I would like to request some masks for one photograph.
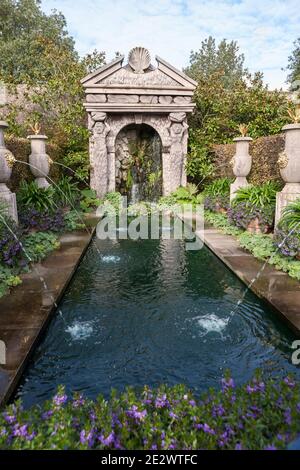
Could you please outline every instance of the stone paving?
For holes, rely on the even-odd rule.
[[[55,304],[59,301],[90,241],[91,237],[88,231],[80,231],[65,234],[60,237],[60,248],[52,253],[40,263],[36,264],[30,273],[22,275],[22,284],[14,288],[11,293],[0,299],[0,339],[6,344],[6,364],[0,366],[0,402],[5,403],[13,392],[20,378],[29,357],[48,324],[55,309]],[[45,280],[47,288],[43,286],[40,277],[41,275]]]

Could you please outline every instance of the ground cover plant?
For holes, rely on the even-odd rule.
[[[261,234],[255,234],[244,231],[231,224],[226,215],[214,213],[210,211],[205,211],[205,220],[226,234],[235,236],[240,246],[250,252],[255,257],[272,265],[277,269],[286,272],[291,277],[300,280],[300,261],[284,255],[282,253],[278,246],[277,239],[272,237],[271,235]]]
[[[251,222],[254,223],[256,229],[264,233],[265,233],[271,230],[274,224],[276,200],[276,194],[280,189],[278,183],[274,182],[268,182],[258,186],[250,185],[244,188],[238,189],[234,198],[228,211],[229,220],[239,228],[246,229],[250,227]]]
[[[59,388],[55,396],[41,406],[35,406],[25,411],[19,401],[5,408],[0,415],[0,449],[7,449],[166,449],[264,449],[268,450],[283,449],[300,433],[300,385],[290,376],[275,381],[269,378],[265,379],[258,372],[251,381],[242,386],[235,386],[234,380],[227,374],[222,380],[222,390],[210,390],[198,399],[183,384],[172,387],[163,384],[155,390],[145,386],[141,391],[129,388],[122,394],[113,391],[109,400],[105,400],[101,395],[94,401],[88,399],[76,392],[73,397],[68,397],[63,387]]]

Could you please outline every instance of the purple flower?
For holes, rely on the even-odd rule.
[[[189,402],[190,406],[195,407],[196,405],[196,404],[195,400],[190,400]]]
[[[83,429],[80,433],[80,443],[83,445],[88,444],[89,447],[92,447],[94,443],[94,433],[93,429],[88,432],[84,430]]]
[[[16,417],[13,415],[9,415],[5,413],[4,414],[4,418],[7,423],[12,424],[16,421]]]
[[[174,412],[170,411],[169,416],[173,419],[177,419],[178,417]]]
[[[127,411],[127,415],[131,417],[137,421],[143,421],[145,418],[147,414],[147,412],[146,410],[140,411],[138,411],[138,407],[135,405],[133,405],[130,410]]]
[[[67,399],[67,395],[63,394],[64,395],[56,395],[53,397],[53,401],[56,406],[59,407],[64,404],[66,403]]]
[[[73,401],[72,405],[74,408],[78,408],[84,405],[85,403],[85,401],[83,397],[81,396],[79,397]]]
[[[206,423],[202,424],[197,424],[195,425],[197,429],[202,430],[206,433],[208,434],[215,435],[215,431]]]
[[[289,408],[288,407],[284,413],[285,420],[286,424],[291,425],[292,421],[291,413],[291,409]]]
[[[285,377],[283,381],[284,381],[284,382],[288,387],[293,388],[295,387],[295,382],[288,377]]]
[[[274,445],[270,444],[272,445],[268,445],[267,448],[266,446],[264,450],[271,451],[277,450],[277,449]]]
[[[234,380],[231,378],[222,378],[222,388],[225,392],[229,390],[229,389],[233,389],[235,387]]]
[[[242,445],[241,443],[237,443],[235,447],[235,450],[243,450]]]
[[[44,412],[42,415],[42,419],[45,420],[49,419],[53,414],[53,410],[51,410]]]
[[[222,416],[225,414],[225,410],[223,406],[220,403],[219,405],[215,405],[213,406],[212,413],[213,417]]]
[[[25,425],[16,424],[14,427],[13,432],[13,436],[16,437],[26,437],[28,434],[28,427],[25,423]]]
[[[105,438],[103,434],[99,436],[99,440],[103,445],[107,447],[114,443],[115,439],[115,435],[114,432],[112,432]]]
[[[158,408],[168,407],[169,405],[169,400],[168,402],[167,398],[165,394],[160,397],[156,397],[155,402],[155,407]]]

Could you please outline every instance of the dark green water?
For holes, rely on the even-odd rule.
[[[68,390],[79,390],[93,398],[99,393],[109,394],[111,387],[121,390],[127,385],[156,385],[162,382],[173,384],[182,382],[195,389],[197,394],[211,386],[218,387],[224,370],[229,368],[239,384],[250,378],[256,368],[261,368],[266,374],[281,375],[293,370],[299,376],[300,372],[291,362],[291,343],[295,339],[254,294],[248,292],[237,312],[231,317],[232,311],[243,294],[245,287],[207,248],[197,251],[186,251],[182,240],[148,240],[138,241],[124,240],[120,241],[97,241],[101,257],[93,244],[89,248],[60,305],[62,315],[55,316],[44,339],[36,351],[18,392],[27,406],[50,397],[55,391],[58,384],[65,384]]]

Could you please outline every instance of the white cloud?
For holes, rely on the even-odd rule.
[[[158,54],[180,69],[188,64],[190,51],[199,49],[203,39],[210,34],[218,40],[224,38],[237,40],[246,59],[246,66],[253,72],[259,70],[264,72],[266,82],[272,87],[285,87],[286,72],[280,70],[287,65],[287,60],[292,48],[293,41],[299,36],[300,12],[298,0],[217,0],[213,1],[203,0],[113,0],[109,2],[101,0],[43,0],[42,7],[47,12],[54,8],[62,11],[67,20],[69,30],[76,40],[76,47],[82,55],[95,48],[106,51],[110,59],[117,50],[126,54],[133,46],[142,45],[150,50],[153,56]]]

